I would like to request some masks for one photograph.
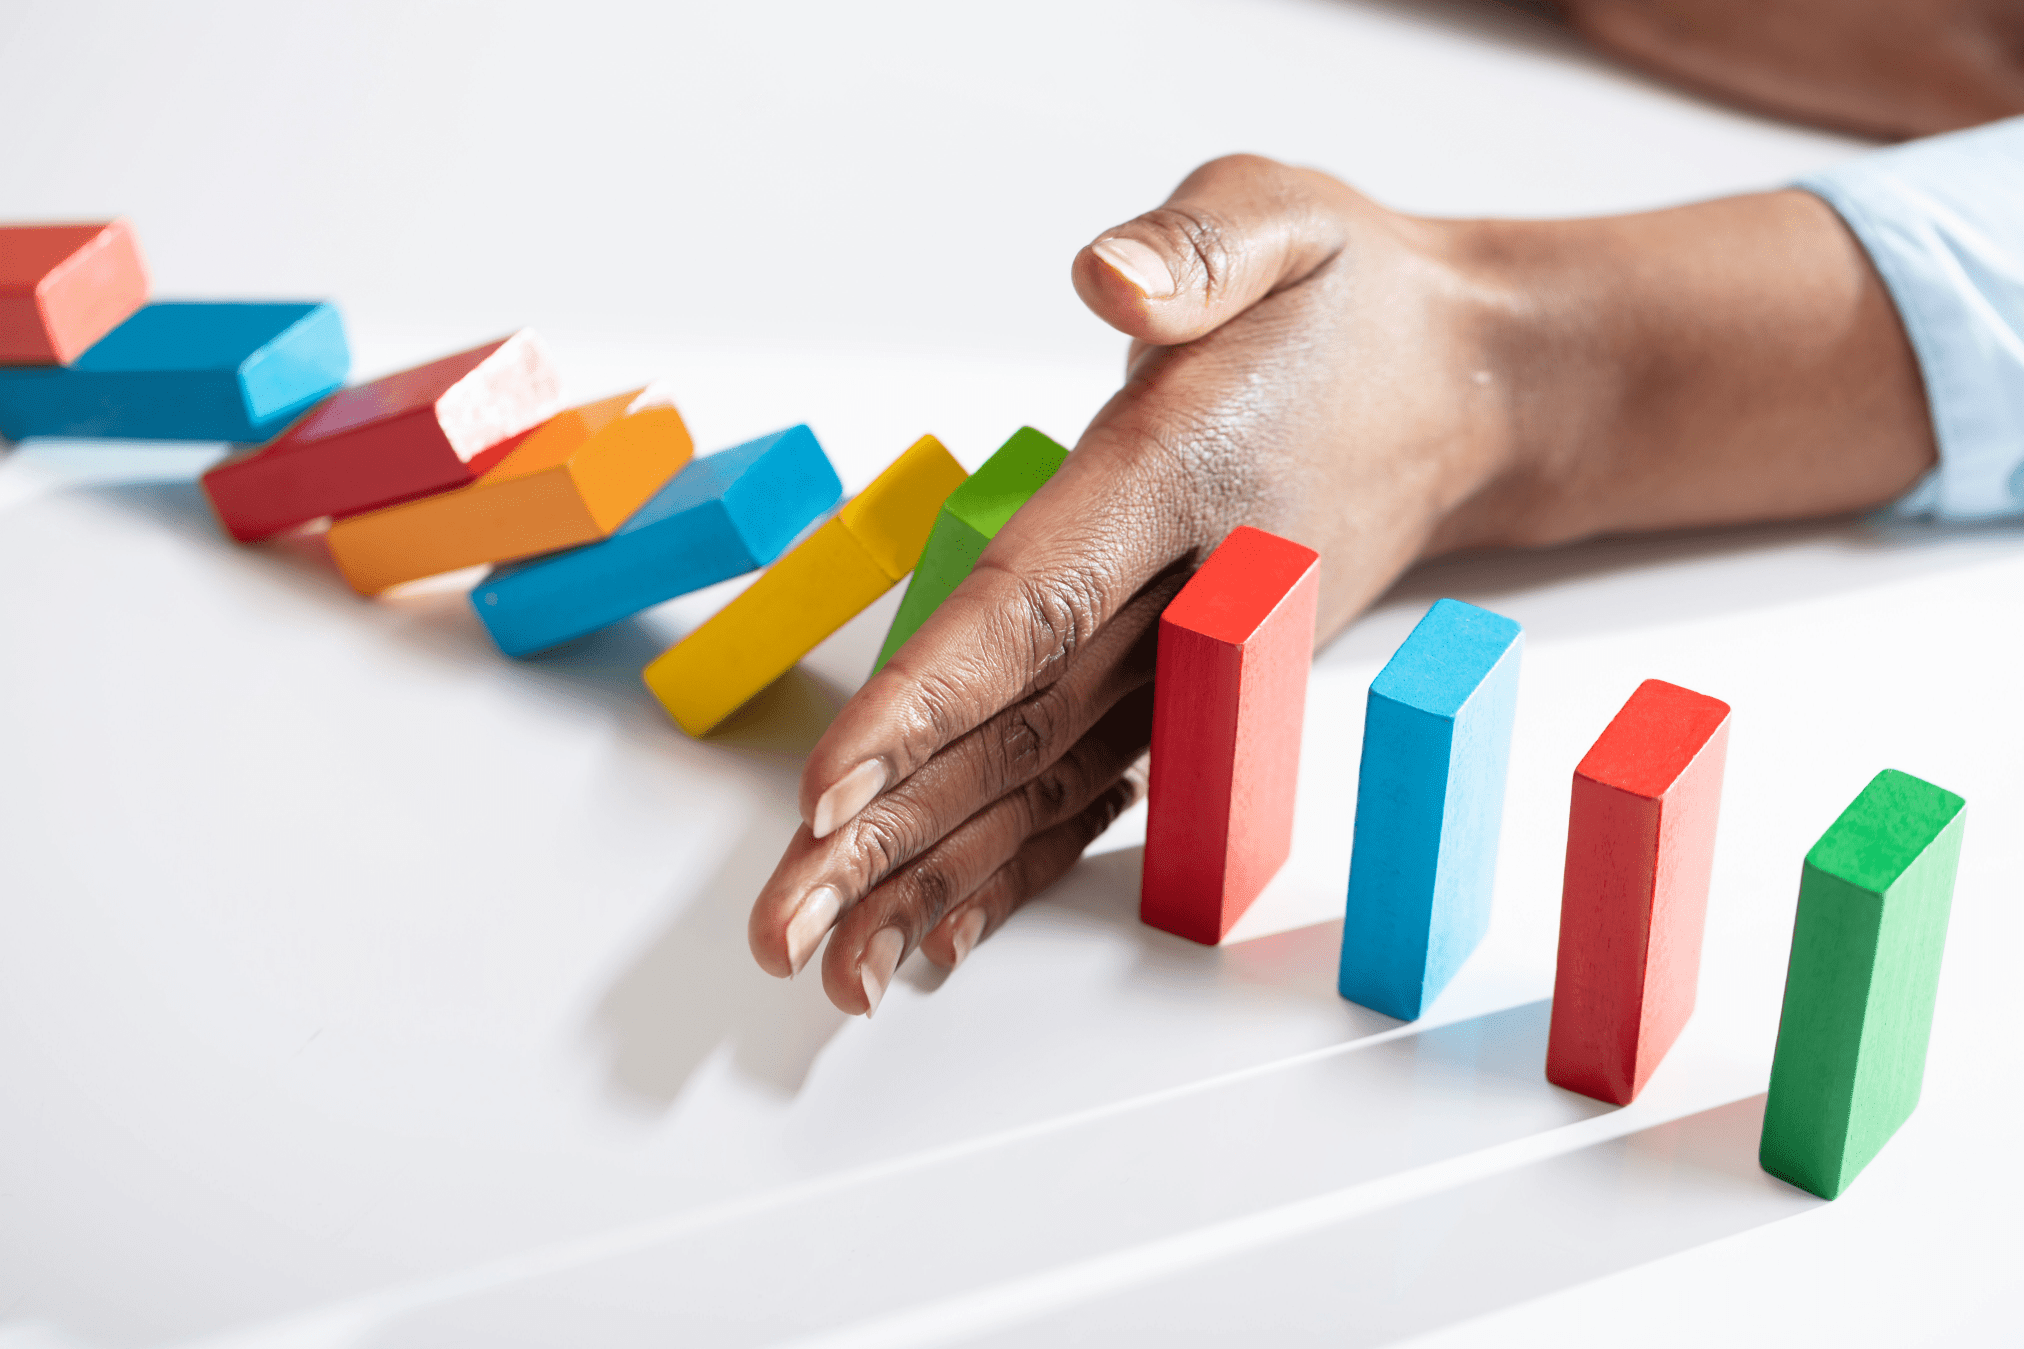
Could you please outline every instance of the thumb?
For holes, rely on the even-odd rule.
[[[1238,155],[1211,161],[1189,175],[1162,206],[1105,233],[1078,253],[1073,266],[1074,287],[1091,310],[1120,331],[1151,345],[1175,345],[1202,337],[1272,293],[1303,280],[1341,251],[1347,236],[1346,200],[1355,194],[1329,176],[1256,156]]]

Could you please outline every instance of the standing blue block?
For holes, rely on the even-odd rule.
[[[0,434],[12,440],[36,436],[96,437],[252,443],[268,440],[343,383],[350,367],[347,343],[337,308],[327,303],[157,302],[144,307],[66,367],[0,367]]]
[[[1432,607],[1372,683],[1367,705],[1339,981],[1341,996],[1391,1016],[1415,1020],[1448,983],[1487,931],[1523,641],[1521,627],[1511,619],[1445,598]]]
[[[810,428],[800,425],[691,462],[605,541],[497,568],[472,593],[472,604],[502,652],[522,657],[589,633],[662,602],[770,564],[806,526],[838,503],[843,492],[840,480]]]

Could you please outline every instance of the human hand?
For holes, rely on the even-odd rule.
[[[1322,174],[1243,156],[1208,164],[1183,183],[1166,206],[1107,233],[1074,259],[1073,282],[1092,310],[1134,339],[1125,387],[1096,417],[1058,473],[993,540],[970,577],[846,707],[815,750],[803,777],[803,826],[755,906],[749,931],[756,959],[776,975],[799,968],[836,919],[822,973],[831,999],[847,1012],[869,1011],[910,949],[952,966],[1020,904],[1053,881],[1143,788],[1133,765],[1148,745],[1157,617],[1193,569],[1238,524],[1252,524],[1316,547],[1324,556],[1322,633],[1330,635],[1423,549],[1436,525],[1497,467],[1508,421],[1504,391],[1490,374],[1481,301],[1444,251],[1451,227],[1395,216]]]
[[[1133,339],[1125,386],[1100,410],[1062,467],[988,545],[972,574],[844,708],[812,753],[801,780],[802,825],[753,907],[748,938],[760,966],[783,977],[802,968],[828,931],[822,980],[840,1010],[870,1013],[909,950],[952,967],[1022,903],[1058,878],[1142,789],[1158,615],[1192,570],[1240,523],[1313,546],[1322,557],[1319,640],[1326,641],[1417,557],[1464,546],[1550,543],[1605,532],[1798,517],[1866,508],[1904,492],[1934,459],[1918,371],[1886,290],[1834,212],[1804,192],[1769,193],[1614,219],[1551,222],[1431,221],[1391,213],[1328,176],[1242,155],[1197,169],[1162,207],[1106,233],[1075,257],[1073,281],[1092,310]]]

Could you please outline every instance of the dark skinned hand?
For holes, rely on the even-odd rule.
[[[951,967],[1065,870],[1143,789],[1158,613],[1234,526],[1252,524],[1316,548],[1322,556],[1320,637],[1330,638],[1417,558],[1456,547],[1547,543],[1596,533],[1843,512],[1891,499],[1913,483],[1934,457],[1918,374],[1895,313],[1865,256],[1827,206],[1802,192],[1771,193],[1604,221],[1431,221],[1389,212],[1327,175],[1240,156],[1197,169],[1163,206],[1102,235],[1073,260],[1073,284],[1092,310],[1133,339],[1125,385],[1098,413],[1062,467],[988,546],[974,572],[837,716],[803,771],[800,827],[754,906],[748,935],[758,963],[780,977],[801,969],[829,934],[820,972],[830,999],[845,1012],[870,1013],[909,951]]]

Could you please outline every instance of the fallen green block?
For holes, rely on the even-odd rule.
[[[1041,433],[1027,426],[1014,433],[988,460],[944,501],[873,669],[875,674],[971,571],[985,547],[1014,514],[1056,471],[1069,451]]]
[[[1965,816],[1962,798],[1902,772],[1887,770],[1877,775],[1806,856],[1760,1147],[1760,1165],[1775,1176],[1826,1199],[1840,1195],[1911,1114],[1919,1098]]]

